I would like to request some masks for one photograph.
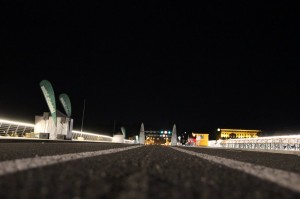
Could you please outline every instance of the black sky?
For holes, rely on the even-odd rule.
[[[270,4],[238,1],[203,1],[193,4],[188,1],[140,1],[89,1],[52,1],[46,2],[6,1],[2,7],[1,18],[1,27],[3,35],[1,39],[1,78],[0,117],[30,122],[34,123],[34,116],[49,110],[39,87],[40,80],[46,79],[51,82],[57,97],[61,93],[67,93],[71,100],[75,129],[80,129],[84,98],[86,101],[84,131],[112,133],[115,120],[117,132],[124,125],[129,135],[137,134],[143,121],[146,129],[171,129],[175,122],[178,132],[211,132],[219,128],[231,128],[260,129],[267,133],[282,131],[290,133],[300,130],[300,95],[299,90],[300,82],[298,73],[300,36],[299,25],[299,7],[282,1]],[[57,99],[58,110],[63,110]]]

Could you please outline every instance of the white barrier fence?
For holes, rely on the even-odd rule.
[[[26,135],[27,133],[31,133],[32,132],[34,128],[34,124],[25,123],[21,122],[12,121],[8,120],[0,119],[0,136],[20,137],[22,137]]]
[[[262,137],[256,138],[238,139],[218,140],[210,141],[209,144],[210,147],[222,147],[231,148],[246,149],[267,150],[291,150],[300,151],[300,135],[289,135],[285,136],[276,136]]]
[[[97,141],[108,142],[112,142],[112,138],[113,137],[104,135],[96,134],[92,133],[84,132],[73,130],[72,133],[72,140],[85,141],[85,140],[88,141]]]
[[[113,137],[109,136],[103,135],[92,133],[84,132],[73,130],[72,133],[72,140],[85,141],[92,141],[109,142],[114,142]],[[123,143],[133,144],[135,143],[134,140],[130,140],[124,139]]]

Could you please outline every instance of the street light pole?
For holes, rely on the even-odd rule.
[[[85,106],[85,101],[87,100],[84,99],[83,112],[82,118],[81,131],[82,133],[83,127],[84,116]]]

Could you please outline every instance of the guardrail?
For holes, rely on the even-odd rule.
[[[263,137],[255,138],[239,139],[235,139],[221,140],[219,144],[220,147],[234,148],[245,149],[267,150],[293,150],[300,151],[300,135],[288,135],[286,136],[275,136]]]
[[[84,132],[73,130],[72,133],[72,140],[85,141],[92,141],[109,142],[113,142],[113,137],[109,136],[103,135],[92,133]],[[135,143],[134,140],[130,140],[124,139],[124,143],[133,144]]]
[[[26,135],[27,134],[32,132],[34,128],[34,124],[25,123],[21,122],[13,121],[2,119],[0,119],[0,136],[20,137],[22,137]]]
[[[73,130],[72,133],[72,140],[85,141],[83,140],[92,141],[99,141],[108,142],[112,142],[112,137],[110,136],[103,135],[92,133],[84,132]]]

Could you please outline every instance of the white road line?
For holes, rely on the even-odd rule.
[[[59,155],[49,156],[45,156],[29,158],[19,159],[8,161],[6,161],[0,162],[0,176],[30,169],[40,167],[47,166],[51,165],[68,161],[74,160],[91,157],[108,154],[115,153],[140,147],[143,145],[139,145],[137,146],[133,146],[129,147],[119,148],[104,150],[97,151],[87,152],[76,153]]]
[[[262,166],[230,159],[214,156],[209,155],[201,153],[190,151],[176,147],[171,147],[174,149],[178,151],[179,151],[205,159],[210,161],[216,163],[226,166],[233,169],[239,170],[252,175],[261,179],[266,180],[286,188],[297,192],[300,192],[300,174],[281,170]]]

